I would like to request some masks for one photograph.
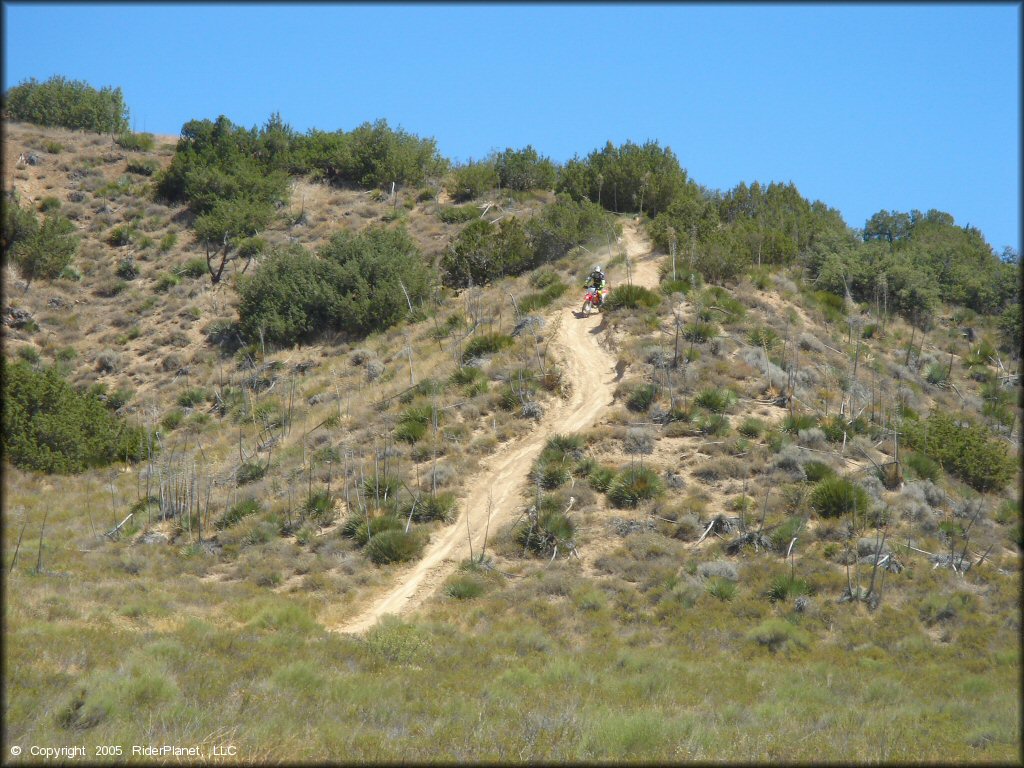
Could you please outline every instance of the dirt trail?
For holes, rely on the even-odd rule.
[[[576,432],[591,425],[612,400],[615,359],[600,343],[603,328],[603,315],[596,313],[584,318],[575,316],[578,308],[575,303],[548,316],[548,328],[556,334],[555,345],[560,351],[571,387],[569,398],[554,405],[537,428],[526,438],[506,444],[482,462],[482,470],[467,483],[471,491],[462,505],[462,512],[456,522],[442,530],[429,544],[423,558],[399,576],[395,584],[363,611],[334,629],[353,634],[368,630],[385,614],[404,614],[420,606],[437,588],[458,563],[470,556],[466,515],[474,553],[481,552],[490,507],[489,536],[513,519],[519,510],[518,492],[525,482],[533,462],[551,434]],[[651,246],[635,221],[627,221],[620,241],[631,261],[632,282],[654,288],[658,281],[657,259],[650,255]],[[619,266],[608,275],[612,286],[625,279],[625,266]]]

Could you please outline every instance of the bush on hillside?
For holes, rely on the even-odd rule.
[[[830,476],[817,483],[810,495],[810,505],[821,517],[833,518],[852,513],[855,509],[864,516],[870,509],[870,500],[866,490],[846,477]]]
[[[90,467],[104,466],[118,460],[138,461],[146,455],[145,430],[127,423],[109,410],[97,391],[84,392],[75,389],[62,379],[56,367],[38,371],[24,361],[12,362],[4,362],[2,368],[3,388],[3,445],[5,455],[16,467],[50,473],[79,473]]]
[[[499,178],[493,162],[482,161],[480,162],[470,162],[454,168],[445,183],[445,189],[453,200],[457,202],[463,202],[477,198],[494,189],[498,184]]]
[[[70,80],[56,74],[42,84],[32,77],[4,93],[3,107],[6,119],[33,123],[44,126],[53,126],[104,133],[115,133],[127,131],[129,124],[129,112],[124,100],[121,88],[103,87],[97,90],[84,81]]]
[[[982,425],[961,425],[953,417],[934,409],[927,419],[919,421],[905,420],[904,425],[908,444],[920,453],[939,463],[943,469],[956,475],[973,488],[982,492],[993,491],[1003,488],[1013,478],[1016,468],[1015,460],[1008,450],[1008,446]]]
[[[284,345],[307,340],[327,330],[337,330],[356,335],[362,335],[391,326],[409,315],[408,301],[418,303],[425,298],[430,284],[430,273],[414,244],[404,230],[374,227],[355,235],[345,232],[337,233],[316,257],[297,246],[273,253],[262,263],[251,278],[240,284],[239,316],[242,329],[251,338],[258,338],[262,328],[266,340]]]
[[[517,150],[509,148],[496,155],[493,165],[498,179],[502,188],[524,191],[534,189],[552,189],[557,181],[557,166],[548,158],[542,156],[529,144],[525,149]]]

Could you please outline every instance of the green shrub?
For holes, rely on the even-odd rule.
[[[157,280],[154,286],[154,290],[157,292],[167,292],[170,288],[180,284],[180,278],[176,275],[172,273],[163,273]]]
[[[367,502],[372,501],[384,504],[397,501],[398,495],[401,488],[401,480],[397,477],[389,475],[378,474],[378,475],[366,477],[363,483],[363,493],[366,498]]]
[[[134,280],[139,274],[137,265],[134,259],[129,257],[120,260],[115,271],[116,276],[123,280]]]
[[[688,323],[683,330],[683,335],[686,340],[696,343],[704,343],[717,336],[717,328],[713,323],[707,322]]]
[[[948,366],[938,363],[932,363],[928,368],[925,377],[926,381],[933,385],[945,384],[948,380],[947,374]]]
[[[707,582],[706,591],[712,596],[724,602],[730,602],[735,596],[737,589],[736,583],[728,579],[720,577],[713,577]]]
[[[942,469],[939,464],[923,454],[915,452],[905,452],[902,456],[902,460],[904,464],[914,471],[919,478],[929,480],[933,482],[937,481],[941,475]]]
[[[497,226],[484,219],[474,221],[465,227],[454,240],[442,258],[441,264],[443,284],[455,287],[486,284],[503,276],[519,274],[539,264],[536,252],[531,246],[525,226],[516,218],[505,218]]]
[[[575,535],[575,523],[561,511],[556,509],[545,509],[541,508],[535,521],[525,521],[519,524],[515,530],[514,535],[515,540],[525,551],[544,556],[553,553],[556,546],[564,552],[567,544],[573,540]]]
[[[3,256],[10,259],[28,286],[35,278],[52,279],[65,275],[65,270],[71,269],[71,262],[78,250],[79,240],[75,224],[55,210],[39,222],[32,211],[21,209],[16,200],[5,199],[3,206]]]
[[[828,291],[817,291],[813,295],[815,301],[829,322],[840,322],[845,316],[846,310],[844,297]]]
[[[445,223],[453,224],[458,223],[463,223],[480,218],[481,209],[474,205],[465,205],[463,206],[444,206],[438,209],[438,217]]]
[[[499,178],[493,162],[489,161],[470,162],[452,169],[451,173],[445,184],[445,189],[454,201],[461,202],[477,198],[498,186]]]
[[[983,492],[998,490],[1011,481],[1016,470],[1016,461],[1009,453],[1007,446],[982,425],[961,426],[951,416],[934,409],[926,421],[904,421],[904,427],[908,442],[914,449],[938,462],[942,468],[955,474],[976,490]]]
[[[652,384],[646,384],[635,387],[626,400],[627,409],[637,412],[644,412],[648,411],[656,396],[656,387]]]
[[[79,473],[90,467],[105,466],[116,460],[138,461],[146,455],[145,430],[125,422],[109,410],[97,392],[76,390],[63,379],[57,369],[53,367],[38,371],[24,361],[4,362],[1,367],[3,396],[3,444],[5,456],[14,465],[25,469],[51,473]]]
[[[767,349],[770,353],[779,342],[778,334],[771,328],[764,326],[758,326],[748,332],[748,340],[753,346]]]
[[[169,232],[162,237],[157,248],[161,253],[165,253],[171,250],[177,242],[177,235],[173,232]],[[205,260],[204,258],[203,263],[205,268]]]
[[[207,401],[210,396],[209,390],[201,388],[192,388],[186,390],[180,394],[177,400],[178,404],[183,407],[194,407]]]
[[[21,346],[17,351],[18,357],[28,363],[34,365],[38,363],[41,359],[38,349],[33,346]]]
[[[773,548],[778,552],[785,554],[788,547],[793,538],[797,535],[804,525],[804,521],[800,518],[796,517],[791,517],[773,529],[770,535]]]
[[[588,474],[588,482],[593,489],[599,492],[603,493],[607,491],[615,478],[616,473],[614,469],[603,466],[597,466]]]
[[[616,310],[626,308],[632,309],[657,307],[661,301],[661,297],[657,294],[642,286],[626,284],[615,287],[609,294],[604,305],[608,310]]]
[[[430,282],[430,273],[414,242],[402,228],[390,229],[372,227],[357,234],[339,232],[315,257],[299,247],[273,252],[262,262],[255,274],[240,285],[239,318],[243,331],[252,338],[258,337],[261,328],[267,341],[284,344],[308,339],[324,331],[343,329],[348,333],[365,334],[386,328],[409,316],[408,302],[419,303],[426,297]]]
[[[568,287],[567,285],[559,280],[546,286],[541,291],[528,294],[519,301],[519,309],[524,315],[546,307],[564,294]]]
[[[857,512],[866,515],[870,506],[870,500],[866,490],[861,486],[846,477],[828,477],[818,482],[812,491],[810,497],[810,505],[821,517],[834,518],[850,513],[856,508]]]
[[[480,596],[484,593],[486,588],[484,583],[478,578],[472,575],[456,575],[449,580],[445,587],[445,594],[453,599],[462,600],[473,599]]]
[[[152,133],[122,133],[114,138],[116,144],[124,149],[131,151],[148,151],[152,150],[155,144],[155,139]]]
[[[758,438],[765,430],[766,426],[763,421],[754,417],[747,417],[739,426],[737,430],[740,434],[751,439]]]
[[[47,213],[60,209],[61,205],[61,201],[57,198],[53,196],[46,196],[38,203],[37,207],[40,212]]]
[[[607,490],[608,497],[614,506],[621,508],[629,508],[638,506],[642,501],[651,499],[661,494],[663,490],[662,482],[655,471],[647,467],[633,466],[619,472],[612,481]]]
[[[334,496],[325,489],[320,489],[309,494],[303,505],[302,512],[304,517],[317,524],[323,526],[329,525],[334,522],[336,516]]]
[[[536,189],[552,190],[557,179],[557,167],[550,159],[539,154],[530,144],[525,148],[518,150],[507,148],[495,156],[494,167],[502,188],[522,191]]]
[[[481,381],[485,381],[486,377],[483,371],[479,368],[472,366],[463,366],[454,372],[451,377],[451,381],[455,384],[462,386],[468,386],[473,385]]]
[[[805,580],[791,577],[787,575],[778,577],[772,581],[767,594],[768,598],[772,602],[786,601],[791,598],[794,598],[811,594],[811,588]]]
[[[243,519],[256,514],[262,511],[262,504],[258,499],[252,498],[248,498],[240,501],[234,505],[215,523],[215,527],[220,530],[233,526]]]
[[[714,413],[702,414],[698,421],[698,425],[703,434],[711,436],[723,436],[729,433],[731,427],[729,420],[724,414]]]
[[[126,168],[128,172],[144,176],[151,176],[159,170],[159,164],[156,160],[150,159],[143,159],[133,158],[128,161]]]
[[[4,93],[4,109],[7,119],[34,123],[45,126],[56,126],[77,130],[84,130],[100,133],[114,133],[127,130],[129,112],[124,103],[121,88],[103,87],[97,90],[83,81],[69,80],[61,76],[56,75],[42,83],[31,77]]]
[[[59,154],[63,151],[64,147],[60,142],[52,140],[46,140],[43,145],[45,152],[52,154]]]
[[[747,639],[765,647],[773,652],[795,648],[801,649],[810,646],[810,637],[807,632],[781,618],[774,617],[766,620],[747,634]]]
[[[236,472],[236,481],[239,486],[255,482],[263,478],[266,472],[266,466],[257,462],[245,462],[239,466]]]
[[[547,490],[552,490],[571,480],[571,475],[570,466],[563,463],[549,462],[538,462],[534,470],[534,477],[541,487]]]
[[[498,332],[476,334],[465,346],[462,357],[464,362],[479,356],[496,353],[512,345],[515,340],[509,335]]]
[[[183,265],[174,270],[177,275],[193,279],[200,278],[210,273],[205,257],[196,257],[189,260]]]
[[[388,514],[375,516],[368,518],[364,515],[352,513],[341,527],[341,536],[355,540],[358,545],[363,546],[373,537],[382,532],[392,530],[402,531],[405,527],[405,522],[394,515]]]
[[[813,415],[807,414],[787,414],[783,419],[781,423],[781,430],[788,433],[795,434],[802,430],[810,429],[818,425],[817,419]]]
[[[426,544],[426,539],[421,532],[417,531],[406,532],[398,529],[391,529],[378,532],[370,538],[366,546],[367,555],[373,563],[377,565],[414,560],[420,556]]]
[[[811,482],[818,482],[827,478],[833,477],[835,473],[834,469],[826,463],[819,461],[809,461],[804,464],[803,469],[806,479]]]
[[[163,418],[160,423],[163,428],[171,432],[179,426],[184,418],[184,414],[181,409],[175,408],[168,412]]]
[[[410,499],[404,507],[400,508],[397,513],[404,520],[412,511],[412,519],[417,522],[440,521],[444,523],[448,523],[455,519],[456,510],[456,499],[454,494],[450,492],[443,492],[432,495],[421,495],[413,508],[413,503]]]
[[[695,404],[713,413],[722,413],[727,411],[736,401],[736,395],[731,390],[715,388],[706,388],[699,393],[694,400]]]

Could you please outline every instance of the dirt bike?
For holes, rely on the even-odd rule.
[[[591,287],[586,289],[584,300],[581,313],[589,316],[591,309],[600,309],[603,303],[607,291],[601,291],[596,288]]]

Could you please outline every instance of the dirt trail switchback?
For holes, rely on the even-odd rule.
[[[347,633],[357,633],[368,630],[385,614],[405,614],[419,607],[440,585],[457,564],[470,556],[468,525],[474,553],[480,553],[486,528],[491,536],[519,513],[519,490],[525,482],[533,462],[553,434],[577,432],[590,426],[612,401],[615,359],[599,342],[603,331],[603,314],[594,312],[589,317],[576,316],[580,306],[576,302],[547,316],[548,327],[555,335],[554,344],[564,361],[564,373],[570,384],[570,397],[555,403],[534,431],[525,437],[502,445],[496,452],[482,461],[480,470],[467,483],[470,492],[461,505],[461,513],[455,522],[436,533],[428,545],[423,558],[398,575],[396,582],[358,614],[333,629]],[[650,254],[650,242],[640,234],[636,221],[626,221],[621,243],[630,259],[633,283],[654,289],[658,282],[657,262]],[[609,281],[613,286],[625,280],[625,266],[618,266]],[[610,258],[603,249],[602,258]]]

